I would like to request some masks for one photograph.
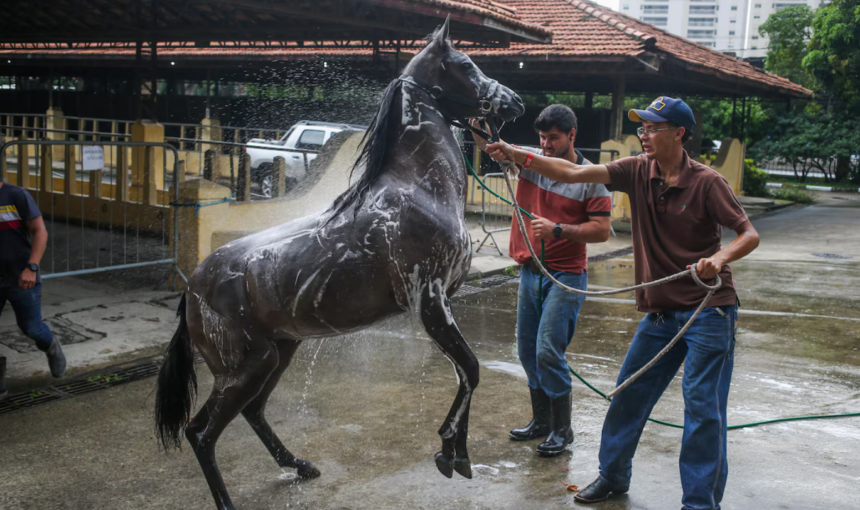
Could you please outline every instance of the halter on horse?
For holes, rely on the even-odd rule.
[[[438,469],[449,478],[455,471],[471,479],[471,466],[466,447],[470,401],[478,382],[478,362],[459,331],[448,300],[464,281],[471,263],[471,245],[464,218],[466,173],[460,148],[449,126],[457,119],[492,115],[509,121],[525,112],[522,101],[509,89],[486,77],[467,56],[451,46],[447,20],[399,77],[387,87],[379,111],[364,137],[365,144],[353,170],[365,167],[359,179],[326,210],[234,241],[213,252],[193,273],[179,307],[180,325],[171,342],[157,382],[156,422],[163,445],[180,445],[182,430],[194,450],[219,509],[234,509],[214,458],[214,445],[227,425],[241,412],[281,467],[294,467],[301,478],[319,477],[319,471],[309,462],[292,456],[264,419],[265,404],[303,339],[333,336],[367,327],[381,319],[407,311],[419,319],[434,342],[453,363],[459,380],[459,391],[439,432],[443,449],[434,457]],[[193,362],[193,345],[198,348],[215,378],[212,393],[194,418],[190,419],[196,384]]]

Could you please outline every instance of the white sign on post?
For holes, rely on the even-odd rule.
[[[103,148],[99,146],[83,146],[82,153],[83,171],[101,170],[105,167],[104,153]]]

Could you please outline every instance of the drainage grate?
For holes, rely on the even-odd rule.
[[[0,415],[24,409],[63,398],[70,398],[103,389],[155,376],[161,368],[161,361],[144,360],[135,365],[123,367],[112,372],[80,378],[46,388],[12,396],[0,401]],[[203,359],[199,352],[195,352],[194,361],[195,365],[203,363]]]
[[[153,361],[126,368],[109,373],[97,375],[54,386],[50,388],[66,395],[75,396],[84,394],[109,387],[118,385],[153,376],[157,374],[160,366],[160,364]]]
[[[828,253],[813,253],[812,256],[828,259],[839,259],[843,260],[852,259],[852,256],[843,255]]]
[[[28,393],[14,395],[0,401],[0,415],[24,409],[55,400],[63,398],[59,395],[42,390],[35,390]]]

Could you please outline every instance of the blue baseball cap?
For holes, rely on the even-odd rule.
[[[632,109],[628,112],[628,118],[635,122],[651,121],[652,122],[670,122],[680,127],[684,127],[687,132],[692,132],[696,126],[695,118],[691,109],[683,100],[673,98],[666,96],[661,96],[656,99],[644,110]]]

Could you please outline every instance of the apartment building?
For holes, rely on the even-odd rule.
[[[761,36],[759,32],[759,28],[767,19],[772,14],[784,8],[799,5],[807,5],[813,10],[829,2],[828,0],[751,0],[749,11],[748,38],[745,45],[746,51],[739,55],[746,57],[764,57],[767,52],[769,38],[765,36]]]
[[[808,5],[814,9],[830,0],[619,0],[619,10],[623,13],[707,47],[724,52],[733,52],[743,58],[766,56],[769,38],[759,35],[759,28],[771,14],[789,6]]]
[[[619,10],[623,13],[717,51],[732,51],[740,53],[744,48],[747,37],[747,24],[748,0],[619,0]]]

